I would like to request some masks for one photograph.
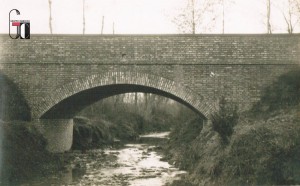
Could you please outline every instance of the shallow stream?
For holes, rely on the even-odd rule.
[[[179,170],[165,161],[160,160],[162,157],[159,152],[161,148],[157,145],[153,145],[146,143],[140,143],[138,144],[126,144],[124,147],[117,149],[112,148],[103,150],[99,149],[87,151],[87,153],[82,153],[78,151],[73,151],[71,155],[74,157],[70,164],[69,168],[59,173],[54,173],[48,177],[34,180],[29,183],[25,183],[24,185],[89,185],[104,185],[123,186],[127,185],[134,186],[159,186],[166,185],[177,179],[186,172]],[[141,136],[141,139],[157,138],[162,139],[167,137],[168,133],[157,133]],[[149,140],[141,140],[145,142]]]

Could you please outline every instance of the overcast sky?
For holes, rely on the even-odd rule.
[[[85,0],[86,18],[86,34],[97,34],[101,33],[101,25],[103,15],[104,17],[104,34],[113,34],[113,21],[115,25],[115,34],[167,34],[178,33],[178,29],[172,21],[172,17],[177,14],[181,7],[188,0]],[[236,0],[236,3],[231,5],[226,9],[225,15],[225,33],[266,33],[266,28],[263,17],[266,8],[263,0]],[[18,9],[22,14],[17,16],[14,11],[11,19],[20,20],[30,20],[31,28],[31,33],[50,33],[49,28],[49,15],[48,0],[0,0],[0,33],[8,33],[8,14],[11,9]],[[53,33],[62,34],[82,34],[82,0],[52,0]],[[275,32],[286,32],[284,21],[281,13],[277,10],[273,10],[272,15],[272,23],[274,24]],[[219,19],[211,33],[221,33],[222,29],[220,19]],[[283,1],[281,0],[272,0],[275,1]]]

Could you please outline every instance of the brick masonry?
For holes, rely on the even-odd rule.
[[[290,35],[282,34],[278,35],[84,35],[32,35],[30,40],[11,40],[8,35],[0,35],[0,71],[9,77],[19,88],[24,95],[31,109],[33,119],[41,118],[49,109],[71,96],[75,96],[82,91],[107,85],[129,84],[150,87],[160,90],[162,95],[175,97],[194,108],[208,118],[211,113],[216,110],[217,103],[221,96],[225,96],[229,100],[237,102],[242,110],[249,108],[260,97],[262,89],[280,75],[300,65],[300,34]],[[72,109],[61,111],[64,112],[72,112]]]
[[[35,120],[31,122],[37,127],[37,128],[45,138],[47,140],[47,144],[46,149],[51,152],[64,152],[70,150],[72,145],[73,137],[73,119],[67,119],[69,120],[63,119],[53,119],[49,120],[43,119],[45,120]]]

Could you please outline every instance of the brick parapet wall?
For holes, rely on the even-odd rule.
[[[265,35],[260,35],[84,35],[32,35],[30,40],[14,40],[9,38],[8,35],[0,35],[0,41],[2,49],[0,55],[0,61],[3,63],[65,63],[92,64],[116,64],[120,65],[129,64],[143,65],[162,64],[179,64],[183,65],[198,64],[293,64],[299,64],[300,34],[290,35],[283,34],[273,35]]]

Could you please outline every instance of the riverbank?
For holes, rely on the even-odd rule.
[[[37,175],[43,176],[51,173],[57,171],[65,169],[64,164],[66,160],[63,155],[49,153],[46,149],[46,141],[34,125],[29,122],[14,121],[12,122],[0,122],[0,129],[1,133],[0,140],[0,153],[1,157],[0,170],[0,185],[18,185],[24,180],[28,179]]]
[[[189,144],[183,145],[176,143],[169,142],[167,150],[168,158],[171,164],[177,165],[184,170],[186,170],[190,173],[185,177],[185,181],[191,184],[198,185],[273,185],[300,184],[300,158],[300,140],[299,136],[300,130],[300,112],[299,107],[284,111],[280,111],[275,117],[271,117],[266,120],[263,119],[251,120],[245,118],[241,119],[236,127],[228,145],[224,146],[218,133],[210,129],[205,131],[201,131],[198,136],[191,140]]]
[[[296,185],[300,184],[300,135],[300,70],[296,70],[282,76],[266,89],[259,102],[250,110],[239,115],[236,125],[232,125],[232,133],[225,137],[226,141],[221,137],[220,132],[215,130],[212,126],[205,127],[205,130],[195,130],[195,127],[188,127],[202,124],[193,119],[184,123],[171,132],[170,139],[166,149],[167,156],[170,162],[189,172],[183,181],[192,185]],[[223,126],[230,127],[230,125],[224,125]]]

